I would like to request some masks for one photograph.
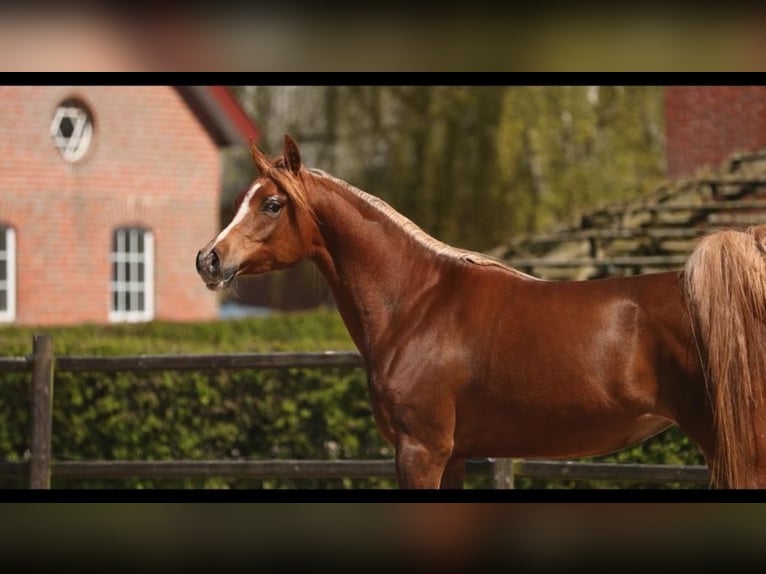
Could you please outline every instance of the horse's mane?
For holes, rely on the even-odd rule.
[[[507,265],[501,261],[480,253],[453,247],[429,235],[416,224],[393,208],[383,200],[359,189],[345,181],[329,174],[321,170],[312,168],[306,171],[311,174],[327,181],[357,197],[397,227],[404,231],[413,241],[440,257],[456,260],[468,264],[498,267],[514,274],[533,279],[537,279]]]

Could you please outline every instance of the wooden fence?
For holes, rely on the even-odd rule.
[[[79,372],[154,371],[158,370],[191,371],[250,368],[280,369],[302,367],[338,367],[359,368],[363,366],[360,355],[353,352],[181,355],[149,355],[118,357],[54,357],[51,338],[43,333],[33,336],[33,352],[30,356],[0,358],[0,372],[32,372],[30,454],[28,462],[0,461],[0,476],[27,476],[31,489],[49,489],[52,474],[59,477],[87,479],[228,477],[261,479],[278,477],[291,478],[395,477],[394,460],[270,460],[200,461],[176,460],[156,461],[55,461],[51,459],[53,381],[55,371]],[[493,465],[494,488],[514,488],[514,477],[578,480],[605,480],[650,483],[676,482],[705,485],[709,479],[706,466],[693,466],[593,463],[554,461],[497,459],[486,461]]]

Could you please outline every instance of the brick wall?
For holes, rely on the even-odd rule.
[[[217,314],[217,297],[205,289],[193,268],[195,252],[217,232],[220,158],[219,150],[173,87],[164,86],[0,87],[0,223],[13,225],[17,235],[17,324],[68,324],[80,322],[106,323],[109,306],[109,255],[112,229],[117,226],[139,224],[153,230],[155,245],[155,315],[157,319],[190,320],[214,318]],[[71,97],[80,99],[89,107],[94,119],[94,138],[85,157],[73,165],[62,160],[49,134],[51,118],[59,102]]]
[[[679,86],[665,88],[665,107],[668,167],[670,177],[691,176],[697,168],[705,166],[716,166],[732,153],[752,151],[766,147],[766,86]]]

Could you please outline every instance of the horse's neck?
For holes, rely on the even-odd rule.
[[[435,255],[412,240],[411,236],[354,192],[346,189],[337,189],[327,193],[325,198],[314,205],[322,230],[322,243],[312,258],[326,278],[333,292],[340,313],[356,345],[365,356],[372,354],[386,331],[389,322],[402,315],[408,315],[421,293],[438,280],[442,267]]]

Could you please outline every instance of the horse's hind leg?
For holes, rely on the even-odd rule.
[[[440,486],[441,489],[462,489],[463,487],[465,472],[465,459],[459,458],[451,458],[448,462],[442,475]]]

